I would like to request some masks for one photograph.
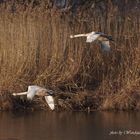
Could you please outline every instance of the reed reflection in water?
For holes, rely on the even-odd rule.
[[[0,140],[94,140],[113,140],[124,140],[122,139],[129,140],[138,140],[140,139],[140,135],[134,135],[130,134],[124,135],[114,134],[110,135],[110,131],[117,132],[121,131],[123,132],[131,130],[132,131],[136,131],[140,132],[140,128],[139,124],[140,118],[140,112],[94,112],[90,113],[80,112],[42,112],[38,111],[36,112],[19,112],[15,113],[11,112],[0,112]]]

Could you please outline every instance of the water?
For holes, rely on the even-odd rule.
[[[90,113],[78,112],[40,112],[36,111],[38,112],[20,112],[16,113],[8,112],[0,112],[0,140],[140,140],[140,112],[94,112]],[[132,132],[137,131],[137,134],[131,133],[130,135],[130,131]]]

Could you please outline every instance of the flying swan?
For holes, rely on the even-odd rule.
[[[14,96],[18,96],[27,95],[27,99],[29,100],[33,100],[33,99],[35,95],[45,97],[45,100],[52,111],[53,110],[55,109],[54,99],[52,95],[53,94],[52,90],[48,90],[44,88],[34,85],[30,85],[32,86],[28,86],[28,88],[27,92],[15,93],[11,94]]]
[[[88,43],[95,42],[100,45],[102,50],[105,51],[110,51],[110,45],[109,41],[114,41],[112,37],[113,36],[110,36],[101,32],[93,32],[95,31],[92,32],[83,34],[71,35],[70,34],[70,38],[85,37],[86,37],[86,42]]]

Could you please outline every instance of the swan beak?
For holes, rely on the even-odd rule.
[[[13,96],[17,96],[17,94],[15,93],[12,94]]]
[[[72,35],[70,35],[70,38],[74,38],[74,36]]]

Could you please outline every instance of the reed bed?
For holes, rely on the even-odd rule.
[[[49,0],[43,1],[32,1],[28,2],[20,1],[9,1],[0,4],[0,88],[1,94],[6,91],[12,93],[26,90],[28,85],[35,84],[49,88],[58,90],[74,92],[77,91],[91,90],[98,95],[103,97],[101,108],[114,108],[123,109],[132,108],[138,108],[137,102],[139,101],[140,91],[140,44],[140,1],[130,1],[132,0],[122,1],[118,0],[98,1],[93,0],[82,3],[78,1],[76,12],[72,12],[70,5],[62,9],[54,6]],[[111,43],[111,53],[103,53],[97,44],[86,44],[84,39],[80,38],[72,40],[68,37],[72,34],[92,32],[92,30],[104,32],[113,36],[115,40],[115,43]]]

